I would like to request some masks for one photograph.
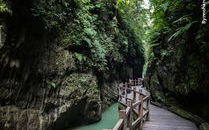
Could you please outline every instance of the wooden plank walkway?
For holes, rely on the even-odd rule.
[[[144,125],[143,130],[198,130],[195,124],[190,121],[187,120],[165,109],[157,107],[153,105],[151,105],[150,108],[150,121],[146,122]]]
[[[165,109],[157,107],[158,106],[150,105],[150,120],[145,122],[143,126],[143,130],[198,130],[195,124],[194,123],[171,112]],[[146,94],[147,91],[143,87],[142,85],[138,85],[137,83],[137,86],[132,86],[131,89],[138,91],[142,90],[141,93]],[[128,99],[133,100],[134,95],[133,97],[134,92],[132,91],[131,91],[128,93],[123,90],[122,92],[120,91],[118,92],[124,94]],[[119,102],[123,104],[124,104],[127,102],[125,97],[121,97],[123,98],[119,98]],[[140,94],[135,94],[135,99],[139,99]],[[139,108],[135,108],[136,110]]]

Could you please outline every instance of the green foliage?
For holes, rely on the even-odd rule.
[[[164,49],[160,46],[169,47],[168,43],[172,41],[173,43],[177,39],[179,39],[182,35],[187,33],[191,27],[198,23],[198,21],[193,19],[193,17],[196,17],[192,13],[193,8],[197,8],[197,6],[194,0],[194,2],[189,1],[169,0],[151,0],[151,4],[154,11],[151,15],[151,19],[153,20],[153,24],[151,25],[150,32],[150,41],[147,46],[149,46],[146,48],[149,48],[147,53],[148,57],[147,59],[156,59],[161,60],[165,58],[165,54],[162,50],[160,56],[162,57],[156,57],[155,55],[158,55],[155,51],[154,56],[156,58],[149,58],[150,54],[153,52],[153,48]],[[166,55],[171,55],[172,52],[173,54],[174,48],[170,47],[169,49],[172,51],[167,52]],[[156,46],[152,46],[153,43]],[[184,42],[183,39],[182,42]]]
[[[159,5],[159,7],[165,12],[166,12],[169,6],[169,2],[166,2]]]
[[[145,7],[142,5],[146,4],[142,1],[135,0],[131,1],[122,1],[118,0],[118,7],[122,16],[122,17],[126,23],[127,26],[134,32],[132,35],[136,36],[137,42],[138,40],[138,45],[136,46],[139,46],[144,49],[139,51],[143,51],[145,60],[143,75],[146,73],[146,69],[148,65],[148,63],[152,61],[153,59],[152,49],[156,44],[151,41],[154,33],[155,32],[151,30],[153,29],[151,15],[152,10],[150,6],[147,6]],[[139,55],[139,53],[137,53],[133,55]],[[134,52],[133,50],[132,52]]]
[[[176,32],[168,39],[168,42],[172,40],[174,38],[175,38],[185,32],[195,23],[197,23],[197,21],[192,21],[194,22],[191,22],[187,24],[183,27],[178,28]],[[176,21],[175,20],[175,22],[176,22]]]
[[[81,61],[86,59],[86,57],[81,54],[77,53],[74,54],[77,60],[78,59],[81,63]]]
[[[97,69],[104,70],[105,68],[106,63],[105,54],[106,52],[103,47],[101,39],[99,39],[99,29],[98,31],[96,25],[98,21],[98,17],[96,14],[92,14],[91,11],[96,8],[102,6],[100,5],[96,5],[95,7],[91,0],[86,0],[80,1],[78,0],[73,2],[78,6],[75,10],[76,11],[75,18],[72,24],[71,25],[71,29],[66,31],[71,32],[64,35],[62,40],[64,44],[68,44],[69,47],[77,46],[84,49],[84,52],[79,52],[82,53],[84,54],[82,55],[86,55],[86,53],[90,53],[90,55],[86,56],[89,58],[85,59],[84,59],[77,55],[76,57],[78,58],[80,62],[79,64],[84,64],[87,68],[96,67]],[[82,61],[81,63],[81,59],[83,59]]]
[[[72,14],[71,5],[72,4],[71,0],[38,0],[34,5],[34,7],[32,9],[33,13],[34,11],[33,15],[37,17],[40,17],[43,22],[44,22],[46,26],[45,27],[49,29],[56,27],[60,27],[62,24],[66,22],[71,15]]]
[[[56,88],[58,85],[57,84],[53,82],[49,82],[48,85],[51,87]]]
[[[190,20],[189,15],[185,15],[181,17],[180,18],[173,22],[173,24],[185,22],[185,21],[188,22]]]
[[[131,37],[131,39],[127,39],[127,42],[125,39],[120,41],[124,41],[124,45],[127,45],[128,53],[127,57],[132,60],[130,62],[136,61],[140,59],[142,59],[141,61],[143,64],[144,60],[142,57],[139,57],[143,55],[143,52],[145,56],[146,54],[146,44],[149,39],[147,29],[148,31],[149,26],[148,25],[150,21],[146,20],[149,19],[149,15],[148,14],[150,13],[149,9],[142,8],[141,5],[143,2],[144,1],[132,0],[117,0],[117,4],[116,6],[119,11],[119,13],[123,28],[124,27],[129,28],[128,32]],[[145,59],[146,61],[146,56]]]
[[[0,13],[12,13],[12,12],[8,4],[4,1],[0,1]]]
[[[150,33],[150,42],[148,42],[146,51],[149,58],[146,61],[146,65],[145,70],[147,68],[148,75],[151,81],[154,81],[153,77],[154,77],[153,73],[158,73],[160,80],[160,86],[170,91],[174,94],[187,95],[194,92],[201,93],[208,93],[207,88],[209,84],[208,79],[206,76],[209,72],[208,64],[209,58],[208,50],[209,50],[208,32],[209,24],[204,25],[201,23],[202,19],[202,11],[200,10],[201,2],[194,0],[188,0],[184,1],[178,0],[151,0],[151,4],[153,9],[153,13],[151,13],[151,18],[153,21],[150,28],[148,28]],[[172,83],[172,78],[175,78],[175,83]]]
[[[127,26],[133,31],[132,35],[134,35],[136,37],[140,47],[141,44],[142,46],[142,41],[145,40],[141,37],[143,37],[146,30],[145,31],[144,25],[147,24],[146,21],[146,14],[145,12],[149,11],[148,10],[141,8],[139,8],[139,7],[142,2],[140,1],[135,0],[131,1],[117,0],[117,8],[119,9],[121,16],[124,21],[126,26]]]
[[[78,70],[85,71],[93,69],[94,70],[102,72],[107,72],[107,70],[111,69],[114,63],[126,63],[125,59],[129,54],[134,56],[139,55],[140,51],[139,47],[135,51],[136,46],[140,46],[138,41],[133,38],[128,38],[131,37],[129,33],[134,29],[127,31],[129,26],[125,27],[121,27],[121,23],[116,14],[115,2],[111,0],[64,0],[49,0],[39,1],[34,2],[33,9],[33,15],[41,20],[44,24],[46,28],[57,35],[58,44],[66,48],[73,53],[74,53],[73,58],[75,58],[76,65]],[[136,38],[139,35],[134,34]]]

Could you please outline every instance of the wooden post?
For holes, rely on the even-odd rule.
[[[133,86],[135,86],[135,79],[133,79]]]
[[[120,88],[120,84],[118,87],[118,92],[119,102],[120,100],[120,95],[121,91]]]
[[[129,83],[131,84],[131,79],[129,79]]]
[[[144,85],[144,79],[142,77],[141,82],[142,87],[146,87]]]
[[[130,88],[130,83],[127,83],[127,88]]]
[[[127,125],[129,129],[131,129],[133,118],[133,112],[132,108],[133,110],[132,105],[132,101],[128,101],[127,106],[131,108],[130,111],[128,118],[128,122]]]
[[[125,103],[127,103],[127,82],[125,82]]]
[[[125,84],[122,83],[121,86],[122,91],[122,95],[125,95],[125,89],[124,88]]]
[[[132,86],[134,86],[134,79],[132,79]]]
[[[142,94],[142,89],[137,90],[139,91],[138,96],[139,100],[140,98],[140,96],[142,96],[141,92]]]
[[[122,89],[120,83],[119,85],[118,91],[119,95],[119,101],[123,100],[122,99],[122,95],[121,97],[122,94],[122,91],[124,91],[120,89]]]
[[[140,80],[142,87],[143,85],[143,78],[141,78],[141,82]]]
[[[140,78],[138,78],[138,85],[140,85]]]
[[[133,81],[133,79],[131,79],[131,86],[134,86]]]
[[[143,128],[143,95],[140,95],[140,99],[141,103],[140,103],[138,111],[139,115],[140,118],[141,116],[141,120],[139,124],[139,128],[137,129],[142,130]]]
[[[126,110],[120,110],[119,113],[119,117],[120,119],[124,119],[123,126],[123,130],[126,130],[127,126],[127,121],[126,114]]]
[[[135,86],[134,82],[134,78],[132,81],[133,85],[134,86]]]
[[[146,107],[148,111],[146,121],[149,121],[150,119],[150,92],[147,92],[147,96],[149,96],[149,98],[147,100],[147,106]]]
[[[133,90],[134,90],[133,93],[133,101],[136,101],[136,87],[134,87]]]
[[[138,79],[136,79],[137,83],[136,83],[138,87]]]

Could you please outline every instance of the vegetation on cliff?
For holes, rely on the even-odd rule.
[[[71,126],[83,123],[92,123],[101,119],[101,113],[115,98],[107,92],[107,88],[115,89],[119,81],[126,80],[131,77],[140,77],[144,61],[142,52],[141,41],[129,26],[128,24],[124,24],[123,18],[121,16],[117,7],[117,2],[113,0],[24,0],[20,1],[12,0],[4,1],[0,5],[1,13],[0,22],[4,29],[1,29],[0,62],[0,92],[3,93],[0,97],[0,129],[5,130],[22,127],[20,128],[24,129],[28,128],[33,129],[64,129]],[[31,126],[27,126],[27,123],[22,123],[26,120],[31,121]],[[18,115],[21,115],[21,121],[18,121]],[[24,115],[29,111],[33,111],[26,116]],[[4,111],[9,108],[12,111]]]
[[[150,39],[150,43],[151,49],[149,60],[148,69],[145,76],[146,84],[152,92],[154,100],[165,103],[172,103],[177,105],[186,103],[189,108],[189,102],[198,102],[195,100],[202,100],[202,104],[206,104],[204,101],[208,100],[209,88],[209,80],[208,76],[209,68],[208,64],[209,58],[209,54],[208,52],[209,46],[207,37],[209,28],[208,24],[203,23],[203,5],[202,1],[194,0],[181,1],[179,0],[151,0],[151,4],[154,11],[151,16],[152,16],[153,21],[150,32],[152,33],[152,37]],[[197,113],[205,117],[209,115],[203,115],[204,111],[202,114]],[[206,16],[208,16],[208,11],[206,11]],[[182,100],[178,101],[179,97]],[[203,105],[199,105],[200,108]]]

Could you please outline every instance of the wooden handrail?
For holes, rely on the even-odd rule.
[[[144,89],[143,88],[139,88],[137,89],[138,86],[142,85],[143,80],[142,78],[138,78],[139,79],[131,79],[130,78],[129,83],[120,84],[119,88],[119,95],[118,93],[119,99],[119,103],[126,107],[126,109],[124,110],[120,110],[119,113],[120,118],[113,129],[114,130],[129,130],[137,127],[140,130],[142,130],[144,121],[148,121],[150,119],[149,115],[150,111],[150,106],[149,108],[150,102],[150,93]],[[133,94],[132,98],[128,97],[128,91]],[[136,119],[134,119],[134,114],[138,115]],[[124,102],[123,100],[124,98]]]
[[[135,107],[141,104],[141,100],[140,100],[136,102],[131,106],[134,107]]]
[[[136,93],[141,94],[145,96],[147,95],[141,92],[140,91],[141,90],[143,89],[138,89],[140,90],[138,91],[135,90],[130,88],[120,87],[118,88],[121,89],[125,90],[134,91]]]

